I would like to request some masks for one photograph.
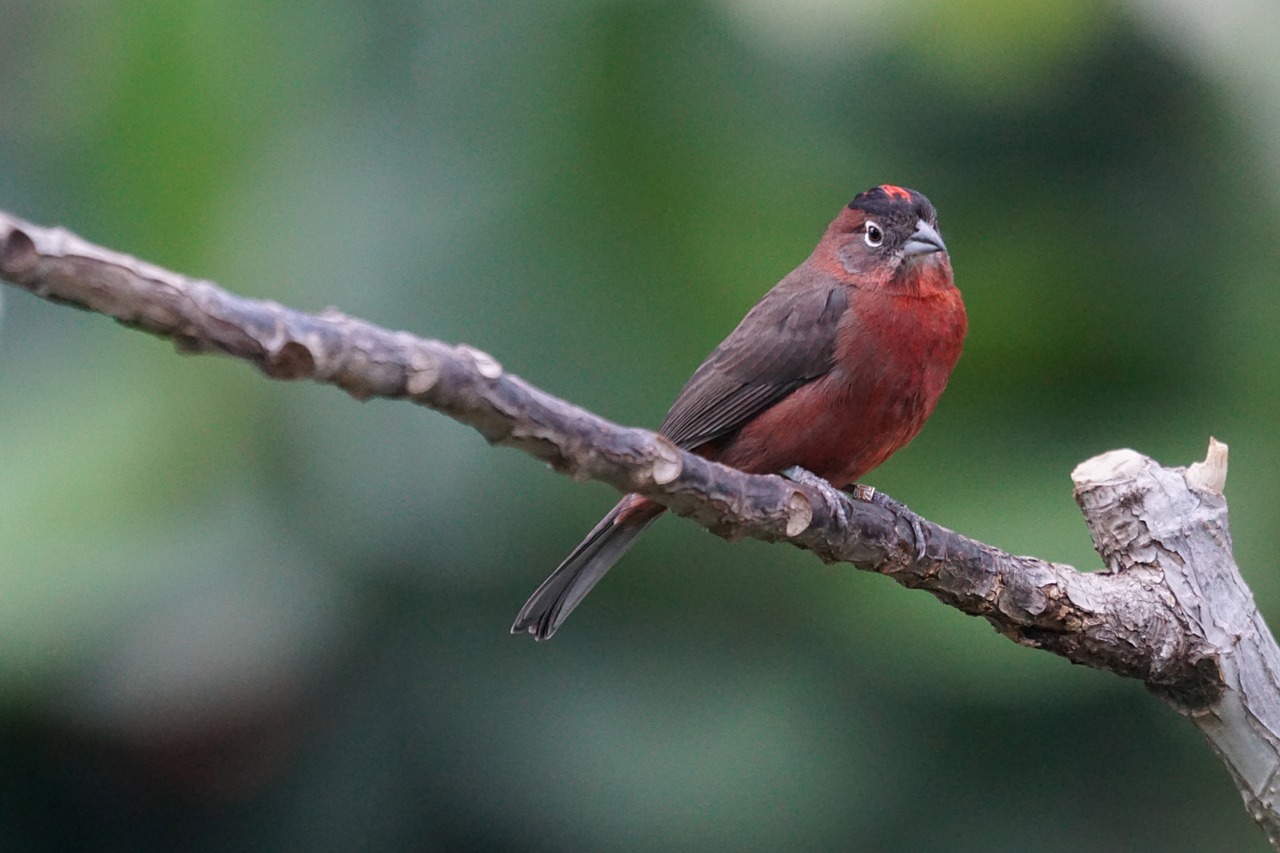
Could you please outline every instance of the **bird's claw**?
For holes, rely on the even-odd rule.
[[[799,466],[793,466],[782,471],[782,475],[795,482],[811,487],[822,494],[842,528],[847,527],[849,522],[844,507],[846,495],[836,488],[827,480]]]
[[[842,527],[848,526],[848,517],[843,505],[845,496],[884,508],[896,517],[905,518],[910,525],[914,542],[913,557],[918,563],[926,559],[927,544],[924,531],[918,516],[903,504],[870,486],[855,483],[847,493],[839,491],[825,479],[799,466],[792,466],[781,473],[792,481],[814,488],[824,496]]]
[[[886,509],[896,516],[906,518],[911,528],[914,541],[914,557],[917,563],[926,559],[927,545],[923,528],[917,515],[900,502],[870,487],[857,484],[851,489],[855,498],[868,502]]]

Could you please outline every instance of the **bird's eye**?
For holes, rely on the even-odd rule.
[[[874,222],[867,222],[864,233],[864,241],[869,247],[876,248],[882,245],[884,237],[883,231],[879,225]]]

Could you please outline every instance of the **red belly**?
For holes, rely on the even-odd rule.
[[[865,383],[866,387],[859,387],[837,372],[803,387],[758,416],[722,446],[705,455],[731,466],[752,473],[775,473],[797,464],[841,487],[852,484],[914,438],[936,403],[936,395],[931,400],[919,383]]]

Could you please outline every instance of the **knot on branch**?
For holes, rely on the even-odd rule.
[[[294,380],[312,377],[315,371],[316,364],[309,348],[299,341],[290,340],[285,342],[275,350],[268,351],[261,364],[263,371],[271,378],[285,380]]]
[[[0,275],[15,280],[21,280],[35,268],[40,258],[38,251],[31,237],[22,229],[15,227],[9,227],[0,238]]]

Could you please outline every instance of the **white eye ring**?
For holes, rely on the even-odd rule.
[[[878,248],[883,244],[884,236],[882,229],[876,222],[868,221],[866,224],[864,234],[864,241],[869,247]]]

